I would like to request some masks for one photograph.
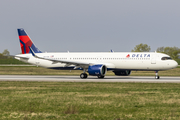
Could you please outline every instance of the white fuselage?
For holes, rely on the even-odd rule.
[[[83,52],[85,53],[35,53],[40,57],[51,59],[68,61],[79,62],[83,62],[91,64],[101,64],[106,65],[107,69],[110,70],[120,69],[121,70],[135,70],[156,71],[172,69],[176,67],[178,65],[176,61],[169,59],[171,60],[162,60],[163,57],[169,57],[168,55],[160,53],[146,52],[113,52],[115,53],[107,52],[89,53]],[[30,59],[25,59],[17,57],[15,57],[15,58],[28,63],[47,68],[58,69],[71,69],[75,67],[74,65],[68,65],[64,63],[48,61],[48,60],[39,59],[32,56],[32,54],[21,54],[15,56],[26,57]]]

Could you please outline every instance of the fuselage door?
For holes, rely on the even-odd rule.
[[[151,60],[151,64],[156,64],[156,54],[153,54]]]

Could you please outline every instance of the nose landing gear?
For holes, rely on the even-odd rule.
[[[155,79],[159,79],[160,77],[158,75],[158,71],[155,71],[156,77],[155,75]]]

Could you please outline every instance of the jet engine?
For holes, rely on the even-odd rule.
[[[89,75],[96,76],[105,76],[105,75],[107,71],[107,67],[105,65],[97,64],[99,65],[95,65],[89,66],[88,71]]]

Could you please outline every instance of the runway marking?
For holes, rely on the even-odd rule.
[[[156,80],[154,76],[107,76],[103,79],[99,79],[96,77],[90,76],[86,79],[82,79],[78,76],[57,76],[35,75],[0,75],[0,81],[30,81],[47,82],[132,82],[149,83],[180,83],[180,77],[167,77],[161,76],[161,78]]]

